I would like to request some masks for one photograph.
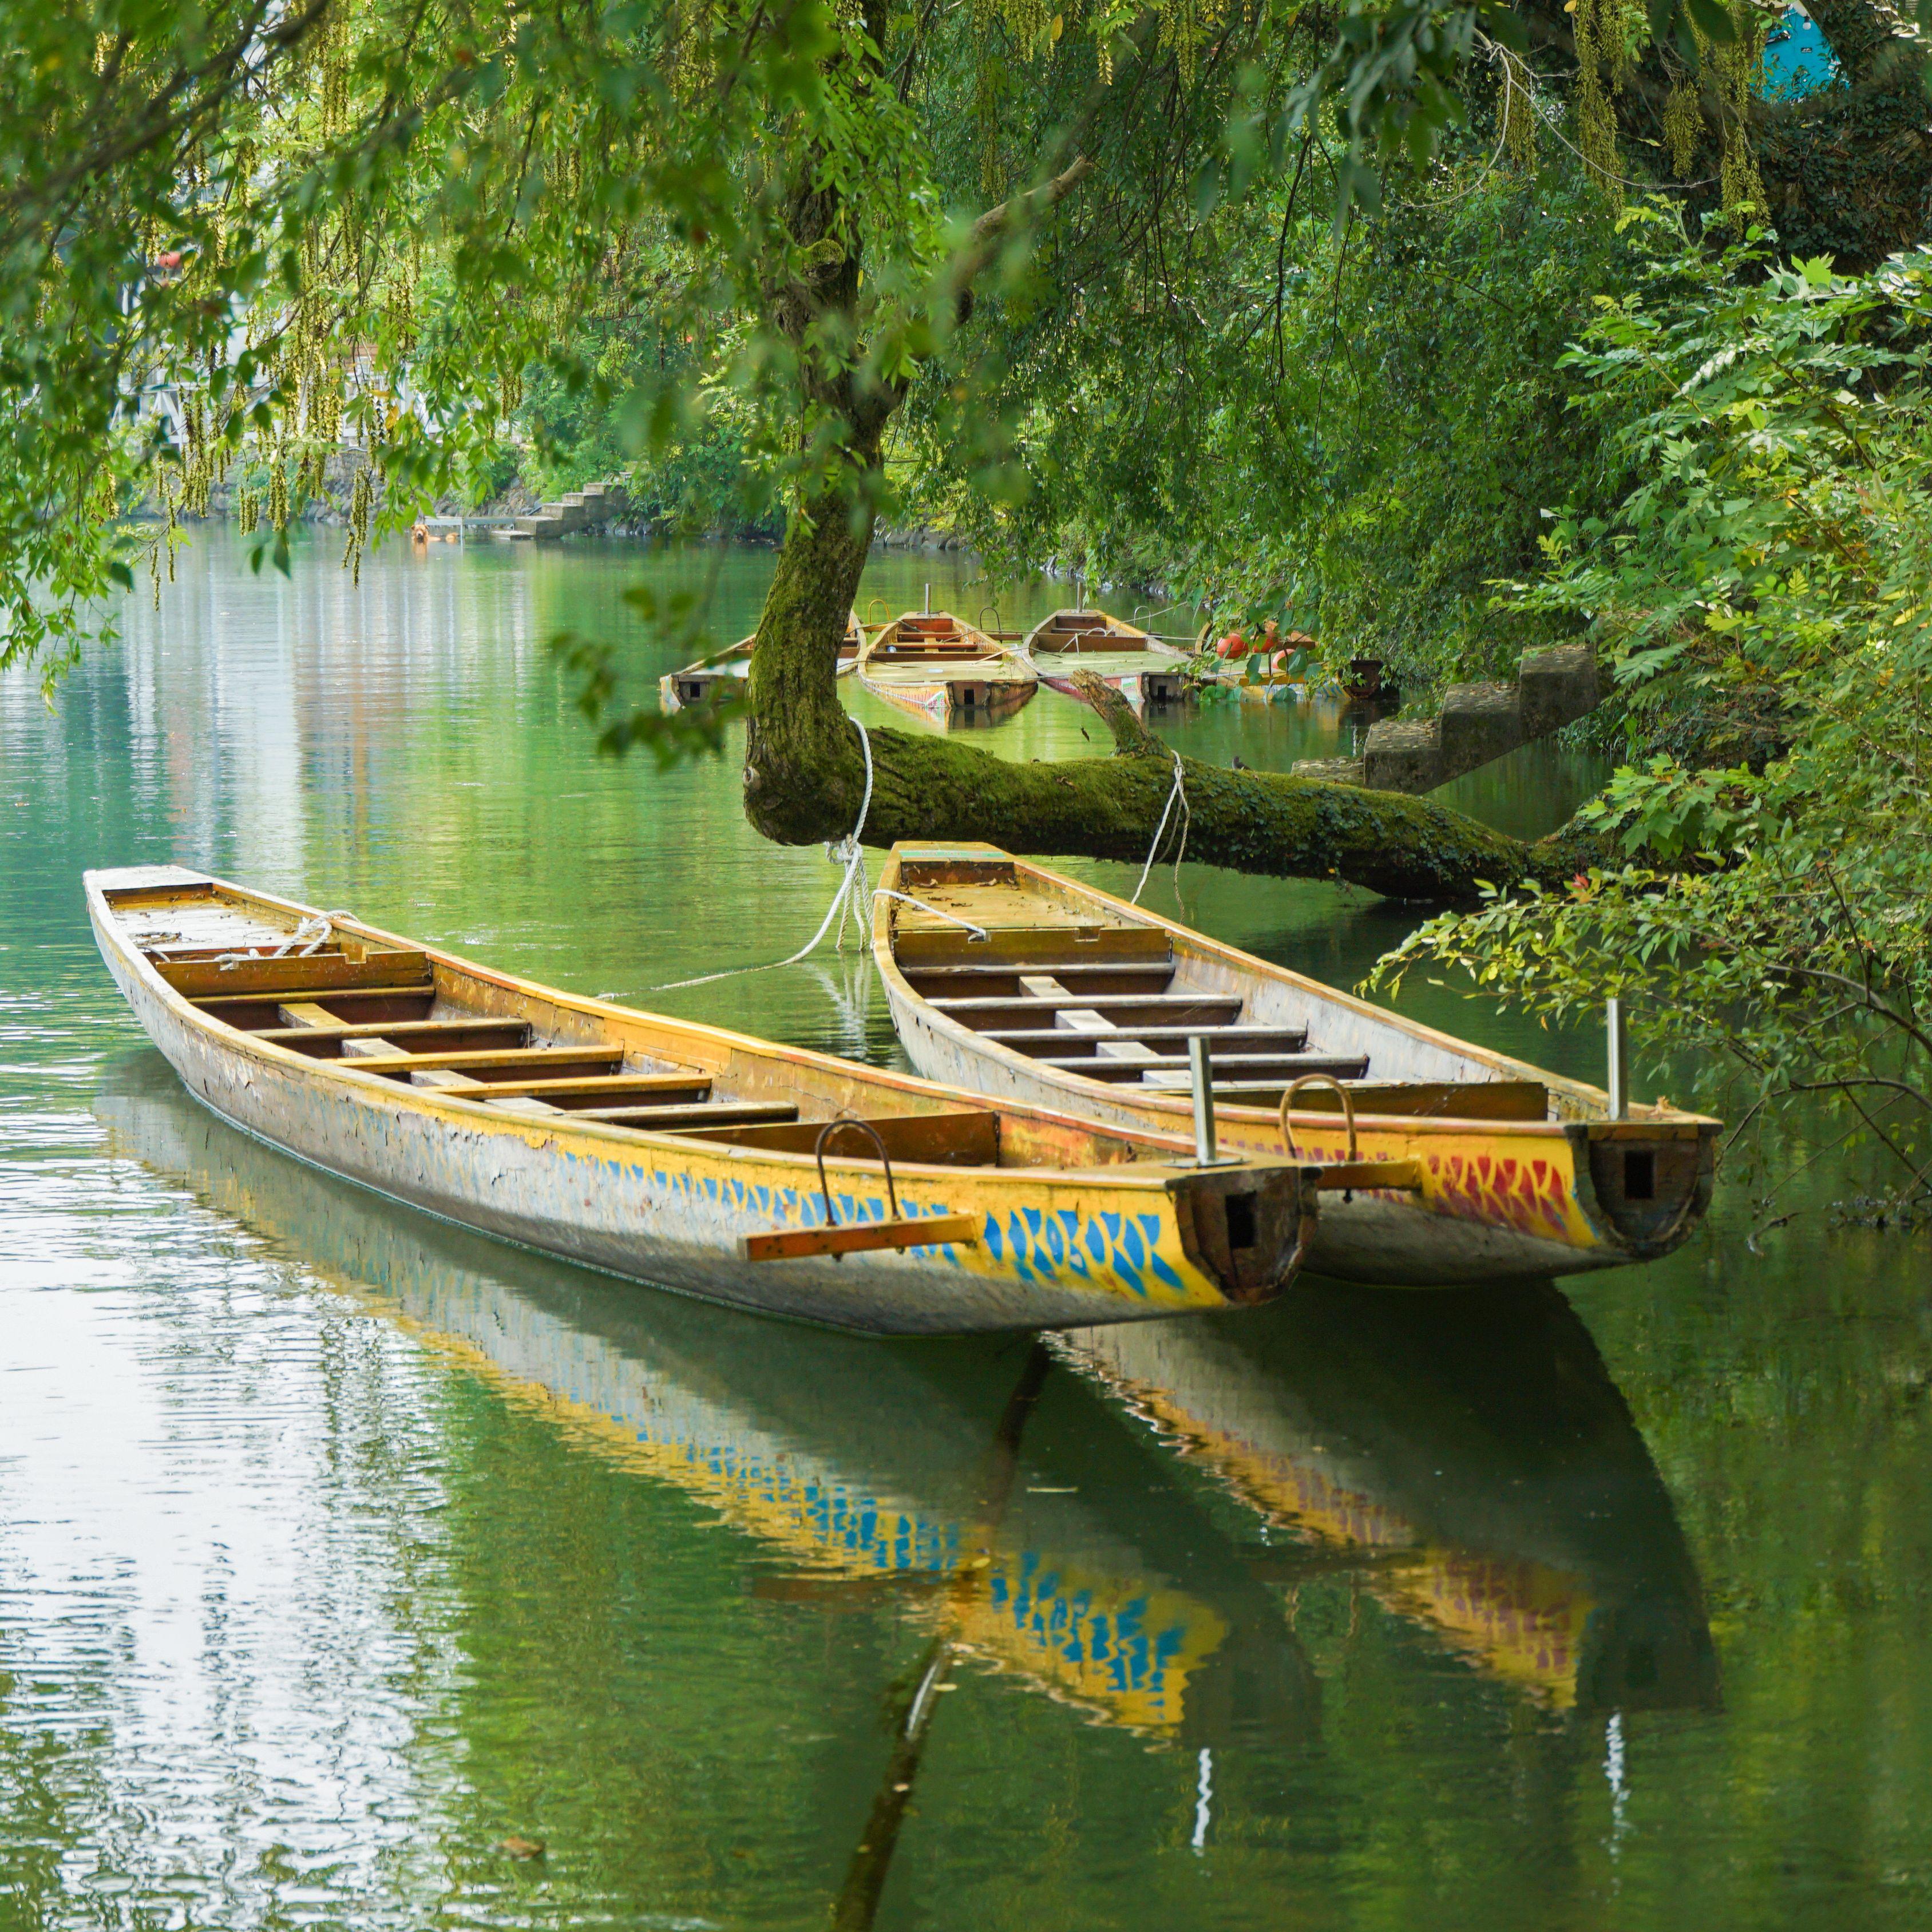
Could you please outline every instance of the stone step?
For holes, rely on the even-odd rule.
[[[1449,686],[1436,717],[1418,722],[1381,721],[1370,728],[1360,760],[1335,759],[1298,761],[1294,776],[1411,794],[1425,793],[1588,714],[1600,700],[1600,687],[1594,656],[1586,644],[1554,646],[1523,653],[1516,682],[1476,682]]]

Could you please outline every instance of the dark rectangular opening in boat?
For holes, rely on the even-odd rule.
[[[1226,1198],[1225,1210],[1230,1246],[1236,1250],[1250,1250],[1256,1244],[1257,1231],[1253,1194],[1231,1194]]]
[[[1651,1201],[1655,1198],[1655,1155],[1650,1149],[1626,1150],[1624,1159],[1624,1196],[1628,1201]]]

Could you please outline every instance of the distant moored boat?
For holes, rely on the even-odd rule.
[[[859,658],[860,683],[887,703],[942,724],[953,722],[992,722],[1011,715],[1031,698],[1038,686],[1039,674],[1022,653],[949,613],[904,614],[872,632]]]
[[[1079,670],[1090,670],[1138,707],[1148,703],[1172,703],[1186,698],[1191,688],[1186,652],[1101,610],[1058,610],[1045,619],[1028,634],[1022,649],[1045,683],[1058,692],[1078,697],[1072,674]]]
[[[705,700],[722,684],[741,683],[746,678],[758,637],[754,632],[724,650],[664,675],[658,683],[662,708],[667,714]],[[850,614],[838,647],[836,675],[842,677],[855,670],[865,636],[855,614]]]

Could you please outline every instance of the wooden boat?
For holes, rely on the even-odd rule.
[[[889,704],[934,722],[995,721],[1015,712],[1034,694],[1039,681],[1037,672],[1021,653],[950,613],[905,614],[872,632],[859,656],[860,683]]]
[[[757,638],[754,632],[724,650],[666,674],[659,681],[661,707],[667,714],[704,700],[726,682],[741,682],[746,677]],[[837,676],[846,676],[856,669],[865,637],[855,612],[849,615],[847,628],[838,647]]]
[[[751,1588],[766,1604],[896,1606],[918,1629],[948,1608],[973,1654],[1022,1686],[1138,1736],[1217,1741],[1214,1725],[1252,1714],[1257,1685],[1278,1686],[1265,1714],[1313,1739],[1318,1717],[1312,1673],[1268,1590],[1202,1502],[1201,1486],[1162,1455],[1143,1454],[1083,1376],[1055,1366],[1018,1447],[1019,1478],[996,1515],[985,1507],[987,1467],[1028,1352],[1002,1337],[934,1350],[718,1317],[712,1310],[678,1297],[650,1295],[379,1201],[237,1133],[136,1060],[119,1067],[92,1105],[116,1154],[140,1160],[375,1316],[406,1323],[413,1337],[548,1423],[578,1451],[682,1496],[760,1554]]]
[[[982,844],[896,846],[882,875],[882,887],[924,902],[876,898],[873,947],[900,1039],[919,1072],[995,1096],[1072,1111],[1113,1125],[1180,1132],[1192,1113],[1187,1041],[1198,1036],[1208,1044],[1220,1144],[1250,1156],[1285,1148],[1284,1120],[1297,1158],[1381,1163],[1399,1184],[1360,1188],[1325,1203],[1309,1268],[1349,1280],[1421,1286],[1582,1271],[1655,1258],[1680,1244],[1708,1208],[1718,1122],[1659,1103],[1613,1119],[1604,1092],[1446,1036]]]
[[[1192,688],[1186,671],[1187,654],[1126,621],[1098,610],[1060,610],[1047,616],[1028,634],[1022,650],[1045,684],[1068,695],[1079,696],[1072,675],[1078,670],[1090,670],[1135,705],[1180,701]]]
[[[1307,1280],[1256,1319],[1067,1333],[1056,1351],[1114,1391],[1126,1413],[1256,1520],[1282,1583],[1298,1582],[1322,1556],[1391,1612],[1434,1634],[1444,1650],[1545,1710],[1589,1718],[1621,1710],[1718,1707],[1722,1698],[1698,1570],[1654,1461],[1582,1322],[1552,1284],[1527,1280],[1429,1295],[1392,1295]]]
[[[1194,1167],[1176,1139],[982,1100],[892,1073],[566,994],[493,972],[364,925],[170,866],[89,872],[85,886],[98,946],[141,1024],[195,1095],[233,1123],[304,1159],[418,1208],[571,1259],[742,1307],[879,1333],[955,1332],[1139,1318],[1266,1299],[1293,1276],[1313,1222],[1317,1170],[1270,1155],[1229,1170]]]

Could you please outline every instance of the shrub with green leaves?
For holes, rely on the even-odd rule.
[[[1896,257],[1868,277],[1839,278],[1822,260],[1779,267],[1755,234],[1721,256],[1685,244],[1672,216],[1642,217],[1664,244],[1642,292],[1612,300],[1564,363],[1580,385],[1577,407],[1607,422],[1636,479],[1611,516],[1562,518],[1546,538],[1547,572],[1508,591],[1508,602],[1586,623],[1609,662],[1634,735],[1652,740],[1676,718],[1770,720],[1748,758],[1701,770],[1663,754],[1624,769],[1586,816],[1621,832],[1632,864],[1578,877],[1567,892],[1492,896],[1480,910],[1433,920],[1378,965],[1375,982],[1390,988],[1418,967],[1456,968],[1483,991],[1551,1020],[1589,1012],[1613,994],[1632,1003],[1639,1040],[1660,1057],[1694,1048],[1704,1096],[1746,1126],[1762,1124],[1791,1102],[1823,1106],[1841,1138],[1878,1148],[1900,1191],[1923,1190],[1932,1155],[1932,526],[1925,507],[1932,475],[1932,250]]]

